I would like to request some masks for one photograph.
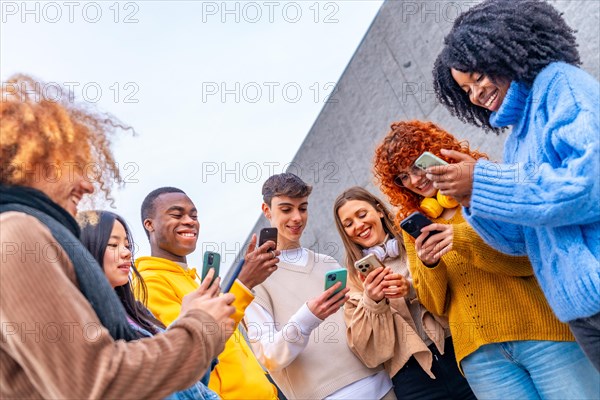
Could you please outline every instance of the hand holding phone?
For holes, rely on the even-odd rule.
[[[374,254],[368,254],[368,255],[355,262],[354,266],[355,266],[359,273],[365,277],[371,272],[377,268],[381,267],[384,268],[384,266]]]
[[[421,229],[427,226],[432,224],[433,222],[429,220],[426,216],[421,213],[417,211],[411,214],[400,223],[401,228],[411,236],[416,239],[422,234]],[[440,232],[438,231],[432,231],[425,240],[431,236]]]
[[[448,165],[448,163],[440,158],[436,156],[432,153],[426,151],[420,155],[414,163],[415,166],[423,170],[427,170],[428,167],[437,166]]]
[[[267,227],[269,228],[265,228],[261,229],[259,236],[259,240],[258,247],[262,246],[262,245],[268,241],[273,241],[275,244],[275,248],[270,249],[275,251],[277,244],[278,232],[277,228],[273,227]]]
[[[203,266],[201,274],[201,280],[203,283],[210,269],[213,268],[215,272],[213,276],[213,280],[211,282],[210,286],[219,275],[220,269],[220,254],[215,252],[209,251],[205,251],[203,259]]]
[[[325,291],[317,296],[307,301],[307,305],[310,311],[318,318],[323,320],[338,311],[347,300],[346,293],[350,290],[346,287],[347,271],[344,267],[326,272],[325,275]],[[334,290],[332,288],[339,282],[341,283],[340,287]]]

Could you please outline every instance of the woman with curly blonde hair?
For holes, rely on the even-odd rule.
[[[541,292],[527,258],[505,255],[489,247],[465,221],[458,203],[443,197],[437,198],[437,190],[422,170],[415,167],[413,162],[426,150],[443,159],[441,149],[451,149],[478,159],[487,156],[474,150],[431,122],[404,121],[391,124],[391,130],[375,151],[374,171],[382,191],[393,205],[398,207],[396,223],[398,228],[402,219],[416,210],[429,214],[434,223],[423,228],[416,240],[406,233],[403,234],[414,286],[420,301],[430,311],[448,317],[457,361],[475,394],[479,399],[514,398],[593,398],[598,392],[598,375],[573,338],[568,327],[555,317]]]
[[[46,97],[44,84],[26,76],[17,76],[2,85],[0,108],[0,174],[0,223],[2,227],[2,277],[0,281],[0,318],[2,325],[2,343],[0,347],[0,398],[162,398],[195,383],[208,368],[212,359],[223,350],[225,340],[231,333],[233,322],[229,317],[234,309],[228,305],[234,298],[211,298],[199,292],[190,295],[179,320],[163,334],[135,341],[138,337],[129,326],[124,308],[95,260],[78,239],[80,230],[74,217],[81,199],[99,187],[108,197],[112,180],[118,180],[118,170],[109,147],[110,137],[123,124],[109,115],[101,115],[65,99],[58,101]],[[207,323],[219,330],[224,322],[224,334],[207,335],[204,328]]]

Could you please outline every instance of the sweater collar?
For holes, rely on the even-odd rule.
[[[524,117],[528,98],[532,89],[522,82],[513,81],[510,86],[498,111],[492,113],[490,117],[490,124],[494,127],[500,128],[512,125],[517,125]]]

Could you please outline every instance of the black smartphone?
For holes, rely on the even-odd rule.
[[[418,211],[411,214],[400,223],[401,228],[414,238],[418,238],[421,234],[421,229],[433,223],[430,219]],[[426,237],[428,238],[433,235],[439,233],[439,231],[433,231]]]
[[[213,268],[215,271],[210,287],[219,275],[220,267],[220,261],[221,257],[219,253],[209,251],[204,252],[203,265],[201,276],[201,281],[203,281],[211,268]]]
[[[222,287],[222,293],[228,293],[233,285],[233,284],[238,277],[241,271],[245,261],[244,258],[240,258],[242,259],[236,265],[230,275],[228,280],[224,284]]]
[[[269,228],[265,228],[261,229],[259,236],[258,247],[259,247],[269,240],[274,242],[275,244],[275,248],[271,248],[270,250],[275,250],[276,248],[277,242],[278,232],[277,228],[271,227],[267,227]]]

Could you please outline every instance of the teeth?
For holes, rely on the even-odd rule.
[[[193,237],[196,235],[192,233],[181,233],[182,236],[187,237]]]
[[[485,104],[486,107],[490,107],[491,105],[498,95],[498,92],[496,91]]]
[[[370,231],[370,229],[368,229],[364,231],[359,234],[360,237],[365,237]]]

